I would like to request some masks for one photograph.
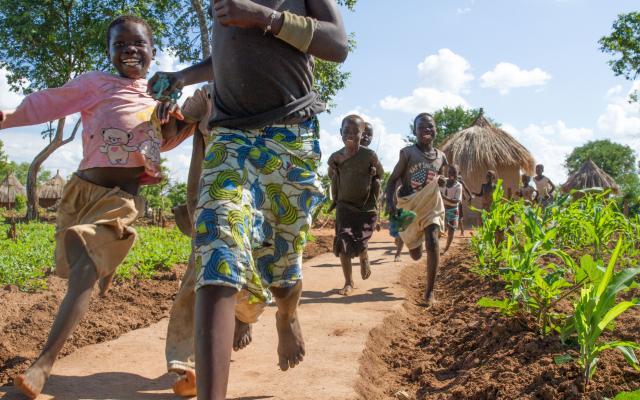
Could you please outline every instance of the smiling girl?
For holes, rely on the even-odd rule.
[[[146,76],[151,62],[155,55],[151,29],[144,20],[130,16],[123,16],[114,20],[107,29],[107,54],[118,75],[101,72],[92,72],[81,75],[61,87],[44,90],[27,96],[15,111],[0,113],[0,129],[38,124],[81,112],[82,128],[83,158],[77,171],[65,187],[56,220],[56,233],[55,268],[58,275],[69,279],[68,290],[61,304],[47,341],[39,357],[25,373],[15,378],[14,382],[23,393],[31,398],[37,397],[45,384],[57,355],[87,309],[94,284],[100,280],[101,295],[106,293],[116,268],[124,259],[136,239],[136,232],[131,226],[143,208],[143,200],[137,195],[140,185],[158,183],[161,179],[159,154],[176,146],[190,134],[186,131],[171,138],[163,138],[158,118],[152,118],[157,101],[147,94]]]

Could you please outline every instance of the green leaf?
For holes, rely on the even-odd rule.
[[[635,390],[637,391],[629,392],[623,392],[619,393],[615,396],[613,400],[640,400],[640,390]]]
[[[563,354],[565,355],[557,355],[553,357],[554,361],[554,362],[556,365],[560,365],[568,363],[574,361],[573,357],[572,356],[568,354]]]
[[[604,316],[600,321],[597,326],[600,331],[604,330],[612,321],[625,311],[630,308],[634,306],[639,302],[636,298],[632,301],[627,301],[621,302],[617,304],[607,312]]]
[[[508,299],[498,300],[485,297],[482,297],[477,303],[478,306],[486,308],[497,308],[503,310],[505,310],[509,308],[509,301]]]

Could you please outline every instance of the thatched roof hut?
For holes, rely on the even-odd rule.
[[[450,164],[457,164],[460,169],[460,174],[469,188],[473,192],[480,192],[481,184],[486,181],[487,170],[492,170],[496,172],[498,178],[503,180],[503,187],[507,196],[515,192],[520,185],[520,172],[533,175],[535,166],[535,160],[528,150],[518,142],[508,133],[494,125],[484,117],[482,108],[478,117],[470,127],[452,135],[444,142],[441,148],[446,155]],[[464,218],[466,224],[477,224],[481,222],[478,213],[472,213],[465,205]],[[481,208],[480,199],[474,199],[471,204],[477,208]]]
[[[18,180],[13,173],[14,172],[9,172],[5,179],[0,183],[0,207],[12,209],[15,205],[15,200],[17,195],[21,195],[26,196],[26,191],[24,187]]]
[[[616,194],[620,192],[620,188],[612,177],[596,165],[593,161],[589,159],[582,166],[578,171],[573,174],[561,188],[563,192],[567,193],[574,189],[578,190],[583,189],[596,188],[609,189]]]
[[[60,171],[58,170],[55,176],[49,180],[42,184],[40,186],[38,191],[39,205],[44,208],[50,207],[56,203],[62,196],[63,189],[66,183],[65,179],[60,175]]]

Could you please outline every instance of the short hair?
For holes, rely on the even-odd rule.
[[[424,112],[417,115],[414,119],[414,131],[418,120],[421,119],[430,119],[435,121],[435,120],[432,114]]]
[[[495,171],[493,170],[488,170],[487,173],[487,175],[490,175],[494,181],[497,177],[497,175]]]
[[[124,15],[118,17],[111,21],[111,22],[107,28],[106,43],[108,49],[110,45],[111,35],[112,29],[119,25],[124,23],[129,22],[140,24],[144,26],[148,34],[151,41],[151,45],[155,44],[154,43],[152,30],[149,24],[143,19],[139,17],[131,15]]]
[[[457,164],[449,164],[447,168],[447,175],[449,175],[453,172],[455,172],[457,176],[458,172],[459,174],[459,169]]]
[[[362,125],[364,130],[365,123],[364,119],[360,116],[356,114],[352,114],[347,116],[342,120],[341,126],[341,130],[342,128],[346,122],[353,122],[357,123],[357,119],[358,120],[362,122]]]

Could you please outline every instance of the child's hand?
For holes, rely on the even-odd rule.
[[[178,120],[184,120],[184,117],[181,112],[180,106],[174,103],[168,102],[160,102],[156,108],[156,114],[161,124],[164,125],[168,123],[172,116]]]
[[[446,180],[443,176],[439,176],[438,179],[438,185],[442,187],[443,186],[446,184]]]
[[[375,166],[371,166],[370,169],[370,175],[372,176],[376,176],[377,174],[377,170]]]
[[[168,96],[175,90],[181,90],[185,86],[185,82],[184,78],[180,72],[156,72],[149,80],[147,86],[147,93],[154,96],[153,89],[154,85],[158,79],[164,75],[168,80],[169,82],[169,87],[164,91],[163,95]]]
[[[262,28],[261,23],[264,24],[264,21],[260,21],[261,9],[259,5],[249,0],[213,0],[213,13],[222,26],[233,26],[243,28],[252,28],[257,27]]]

